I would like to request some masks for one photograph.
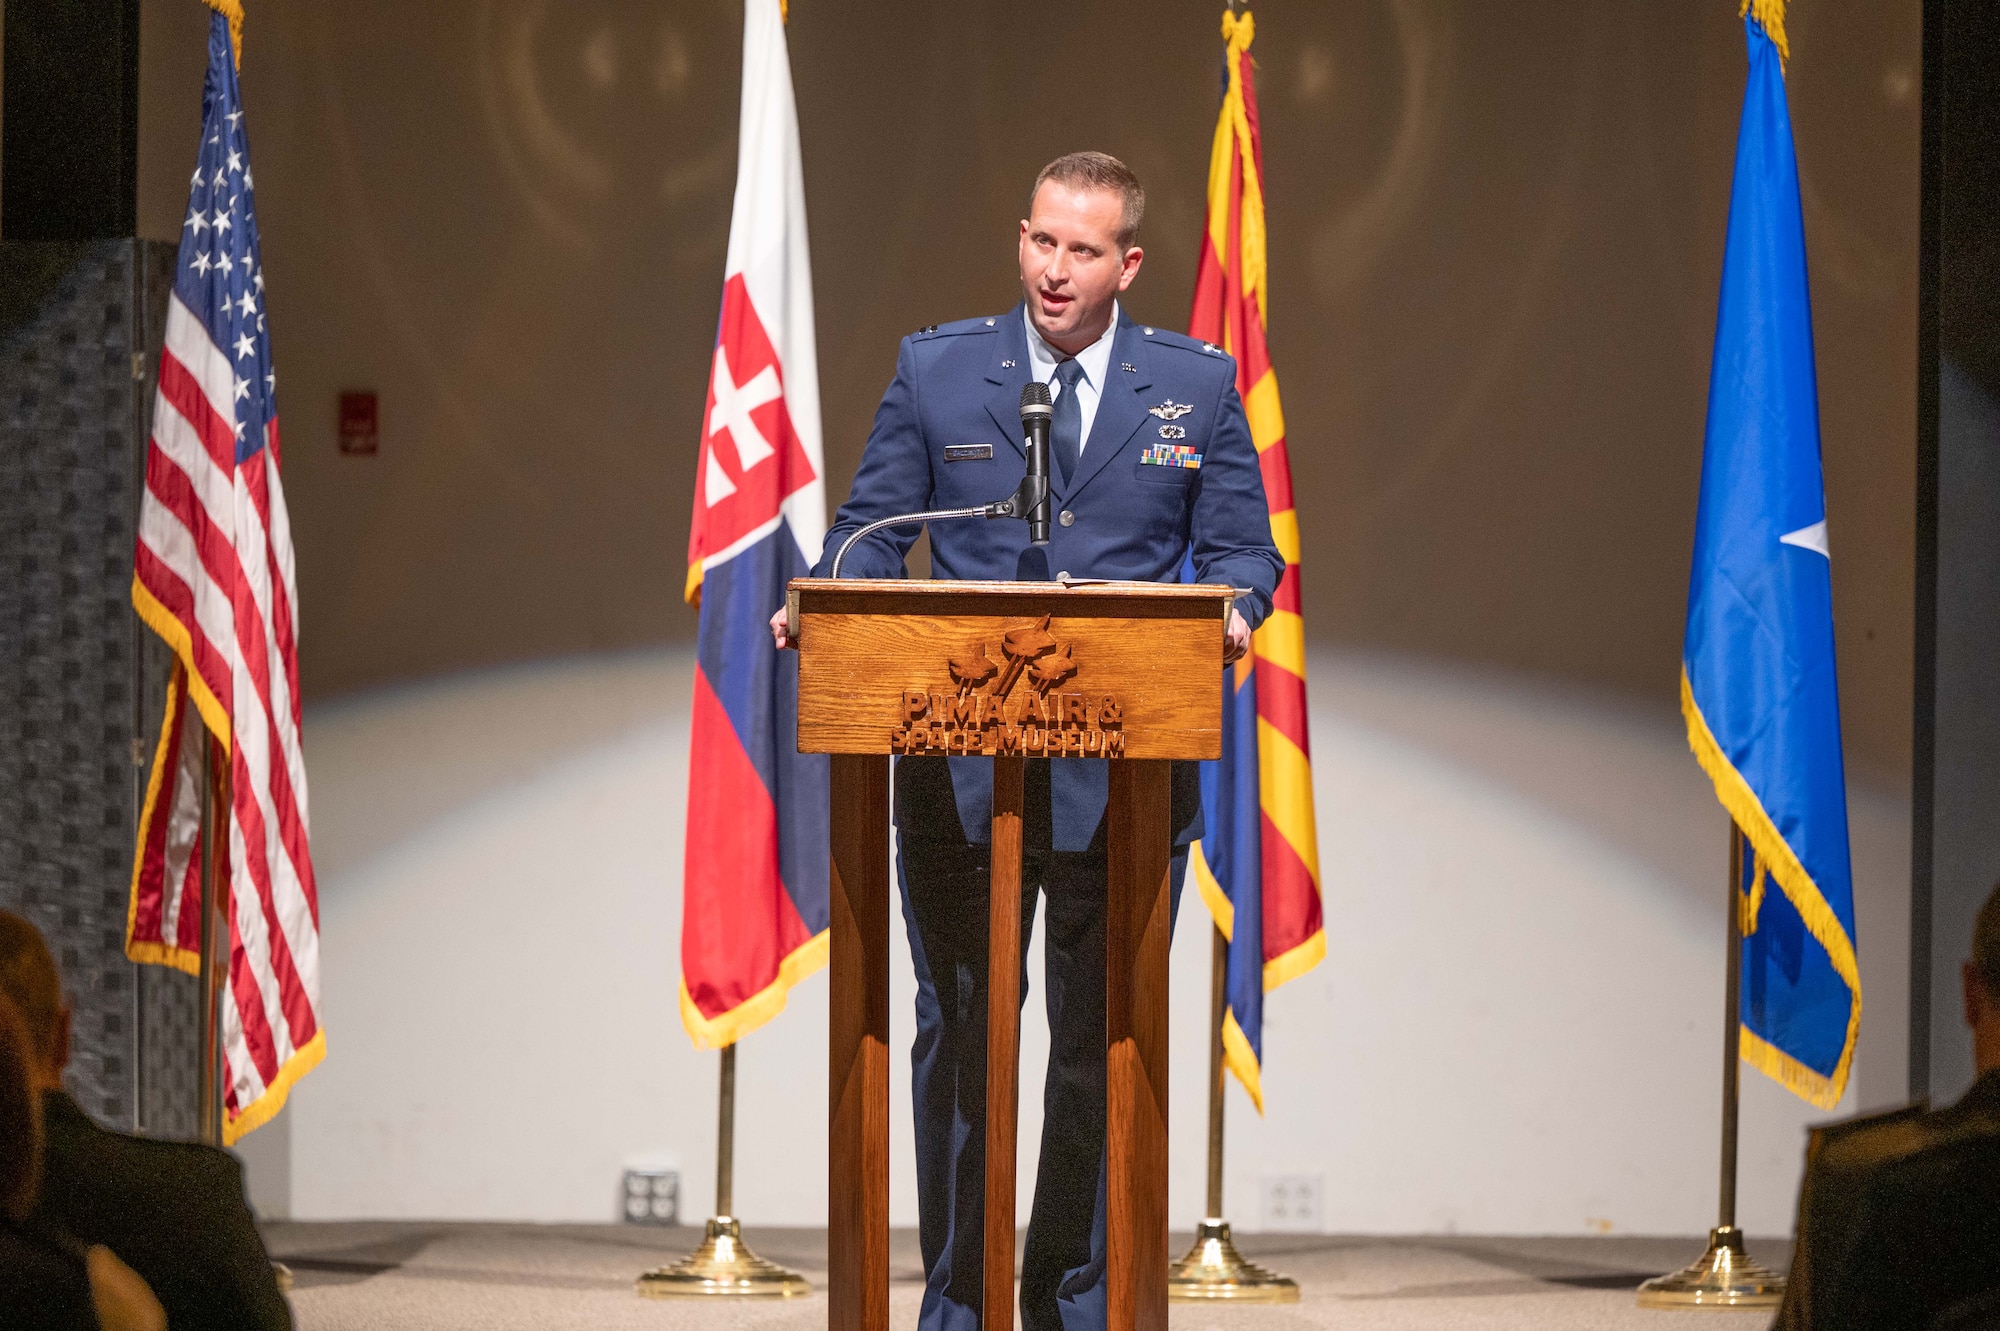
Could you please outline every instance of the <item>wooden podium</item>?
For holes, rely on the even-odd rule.
[[[829,1325],[837,1331],[886,1331],[888,1308],[888,968],[890,909],[890,754],[992,757],[993,776],[983,1325],[1001,1331],[1013,1325],[1023,780],[1025,757],[1109,761],[1107,931],[1107,1295],[1109,1331],[1165,1331],[1167,1320],[1167,965],[1171,929],[1168,759],[1217,759],[1221,742],[1220,670],[1232,590],[1207,586],[798,579],[788,589],[789,634],[800,650],[798,748],[831,754],[831,952],[829,1204]]]

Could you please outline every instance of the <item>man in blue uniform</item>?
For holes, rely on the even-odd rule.
[[[1046,547],[1029,545],[1025,523],[1010,520],[940,523],[930,530],[933,576],[950,579],[1108,579],[1176,582],[1189,555],[1198,581],[1241,589],[1226,634],[1226,661],[1245,653],[1284,567],[1271,536],[1259,462],[1235,386],[1235,362],[1218,348],[1127,317],[1118,304],[1144,259],[1134,240],[1145,202],[1137,177],[1115,157],[1082,152],[1055,160],[1038,175],[1018,240],[1023,303],[1004,314],[933,326],[905,338],[848,500],[828,533],[816,576],[828,575],[833,554],[858,527],[893,514],[985,504],[1012,494],[1026,470],[1018,408],[1025,383],[1046,382],[1055,401],[1050,437],[1054,521]],[[928,1282],[920,1322],[924,1331],[972,1331],[981,1307],[990,759],[901,758],[894,780],[899,880],[919,989],[913,1071],[921,1243]],[[1022,955],[1039,893],[1046,913],[1046,997],[1051,1043],[1040,1160],[1022,1277],[1021,1306],[1026,1331],[1088,1331],[1103,1327],[1105,1070],[1104,940],[1106,763],[1030,760],[1026,768]],[[1200,834],[1197,768],[1184,762],[1172,773],[1173,893],[1177,908],[1188,843]],[[917,527],[877,532],[847,554],[843,576],[902,577]],[[786,645],[782,610],[771,623],[780,648]],[[1220,689],[1219,674],[1189,684]]]

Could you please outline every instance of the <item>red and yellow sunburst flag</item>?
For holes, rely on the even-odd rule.
[[[1254,634],[1252,653],[1226,673],[1223,758],[1202,766],[1205,835],[1190,858],[1198,886],[1229,946],[1223,1041],[1226,1061],[1262,1113],[1262,995],[1314,967],[1325,955],[1308,732],[1297,519],[1278,386],[1266,345],[1267,277],[1260,132],[1251,58],[1254,21],[1248,10],[1224,13],[1225,87],[1209,168],[1207,217],[1190,322],[1190,335],[1218,344],[1235,358],[1238,387],[1260,459],[1274,539],[1287,564],[1270,615]]]

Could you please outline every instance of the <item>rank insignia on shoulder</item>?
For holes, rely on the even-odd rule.
[[[1149,413],[1163,420],[1171,421],[1176,420],[1188,414],[1194,409],[1191,404],[1177,403],[1169,399],[1159,405],[1148,408]]]
[[[917,330],[917,335],[925,335],[934,333],[940,328],[938,324],[933,323]]]
[[[983,460],[992,458],[993,448],[991,444],[964,444],[960,445],[947,445],[944,450],[945,462],[951,462],[970,460]]]
[[[1168,444],[1148,445],[1142,452],[1140,460],[1142,465],[1154,465],[1199,471],[1204,457],[1190,445]],[[1177,427],[1162,427],[1163,435],[1166,430]]]
[[[1203,341],[1202,346],[1205,351],[1212,354],[1222,354],[1221,350],[1211,342]]]

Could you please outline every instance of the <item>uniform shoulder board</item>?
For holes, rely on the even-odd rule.
[[[995,331],[999,321],[997,317],[979,317],[940,324],[927,325],[911,335],[918,338],[946,337]]]
[[[1155,326],[1145,326],[1145,334],[1153,345],[1163,345],[1198,354],[1220,358],[1226,357],[1227,353],[1218,345]]]

